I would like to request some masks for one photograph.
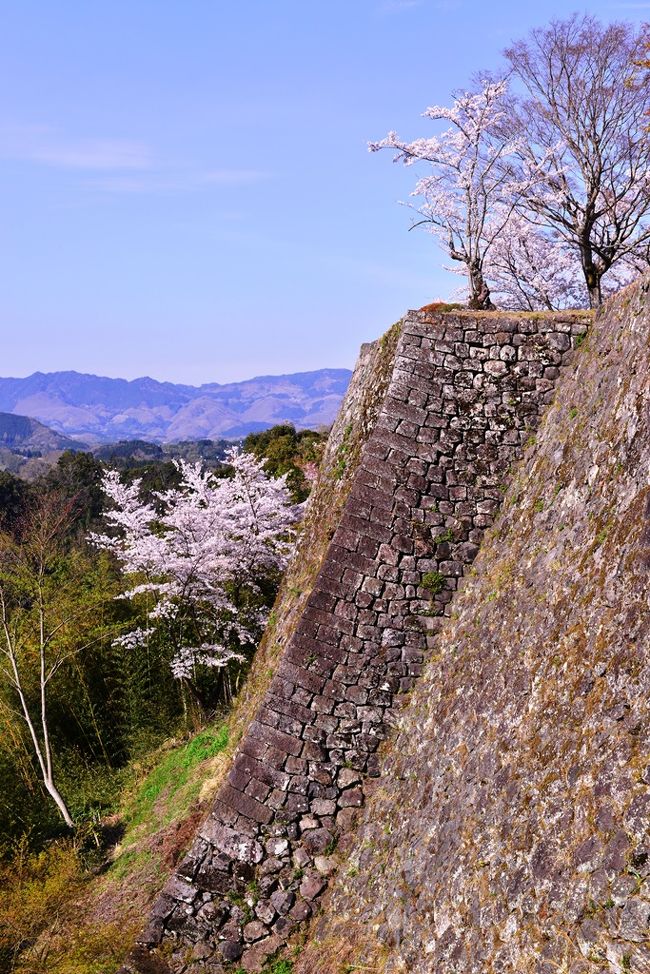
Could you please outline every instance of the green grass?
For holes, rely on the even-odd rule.
[[[135,849],[129,849],[118,858],[112,867],[111,874],[114,878],[119,880],[124,878],[153,860],[152,852],[145,850],[139,852]]]
[[[344,430],[342,439],[336,454],[336,460],[333,471],[333,475],[336,480],[340,480],[343,476],[347,467],[350,450],[350,445],[349,441],[353,428],[352,424],[348,424]]]
[[[293,974],[293,963],[288,960],[281,960],[274,962],[269,969],[268,967],[268,974]]]
[[[265,974],[293,974],[293,963],[288,960],[277,960],[271,962],[271,966],[266,966],[264,969]],[[244,968],[238,967],[232,974],[247,974]]]
[[[172,800],[182,792],[183,804],[186,808],[198,795],[202,782],[197,778],[190,782],[191,772],[202,762],[215,756],[228,745],[228,730],[226,726],[204,730],[182,747],[169,751],[143,781],[135,795],[129,821],[130,826],[135,826],[150,818],[157,801],[164,795],[167,803],[170,807],[171,819],[181,810],[174,807],[177,803]]]
[[[438,545],[445,542],[452,542],[454,539],[454,533],[452,529],[448,528],[447,530],[434,538],[434,544]]]
[[[117,969],[142,923],[143,904],[159,887],[170,866],[166,856],[175,852],[192,835],[200,790],[214,777],[216,769],[211,760],[228,746],[228,727],[223,722],[207,727],[188,740],[167,742],[119,773],[107,772],[110,778],[97,805],[115,809],[115,818],[123,823],[126,829],[111,866],[95,875],[89,866],[85,840],[100,837],[99,827],[80,842],[79,836],[50,843],[42,852],[29,854],[27,847],[17,848],[11,860],[0,861],[0,886],[7,892],[0,896],[0,972],[5,972],[7,959],[11,959],[15,974],[104,974]],[[96,908],[107,902],[119,915],[107,922]],[[93,793],[91,778],[78,791],[80,807]],[[123,891],[132,889],[140,894],[140,902],[133,905]]]
[[[182,745],[157,751],[154,756],[155,764],[133,789],[124,803],[124,820],[126,828],[121,844],[121,850],[110,869],[110,876],[118,881],[140,871],[155,859],[150,851],[141,848],[142,842],[170,824],[185,817],[197,799],[209,774],[209,766],[202,770],[200,766],[223,751],[228,743],[228,726],[221,724],[207,728]]]

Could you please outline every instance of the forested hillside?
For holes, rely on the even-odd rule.
[[[124,924],[136,925],[155,886],[157,869],[171,867],[188,840],[208,794],[216,760],[229,743],[225,720],[231,699],[243,680],[272,603],[300,513],[293,500],[305,499],[324,437],[284,426],[246,443],[249,452],[224,455],[207,469],[192,447],[188,458],[175,461],[124,449],[105,463],[88,453],[64,453],[48,474],[30,485],[5,473],[0,483],[0,599],[4,630],[0,661],[0,874],[11,895],[0,903],[0,969],[10,971],[94,971],[93,962],[119,958]],[[59,942],[53,917],[82,929],[89,954],[79,945]],[[78,903],[98,869],[106,878],[93,889],[87,916]],[[139,886],[133,903],[120,903],[127,875]],[[214,559],[220,564],[220,588],[214,589]],[[198,542],[191,554],[188,531]],[[252,541],[261,530],[261,548]]]

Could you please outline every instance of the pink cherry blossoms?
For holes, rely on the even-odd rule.
[[[122,596],[143,605],[146,623],[118,638],[123,647],[135,646],[157,637],[169,646],[171,671],[176,678],[191,681],[199,668],[225,668],[230,661],[244,661],[244,652],[256,646],[268,614],[265,597],[285,565],[292,548],[300,509],[290,503],[284,477],[273,479],[266,476],[262,462],[234,448],[226,457],[235,474],[220,480],[197,464],[177,461],[181,482],[179,487],[155,494],[155,507],[140,497],[140,480],[126,486],[115,471],[107,472],[102,487],[115,506],[105,516],[109,526],[108,533],[90,535],[91,542],[114,553],[132,585]]]
[[[605,26],[589,15],[575,15],[536,30],[504,52],[509,66],[502,80],[481,76],[470,91],[456,93],[452,107],[431,106],[422,114],[431,121],[449,123],[446,131],[405,143],[392,131],[381,141],[368,143],[371,152],[386,148],[397,150],[393,161],[426,166],[411,195],[420,201],[410,205],[419,216],[413,224],[432,232],[467,280],[470,309],[493,310],[491,291],[501,306],[534,310],[599,305],[605,296],[650,266],[650,141],[646,124],[650,110],[650,71],[642,53],[647,49],[647,32],[619,22]]]
[[[484,267],[489,248],[502,231],[528,182],[522,185],[516,176],[515,161],[518,143],[500,138],[496,133],[505,122],[507,81],[482,79],[476,91],[458,93],[452,107],[431,106],[422,114],[430,120],[451,122],[450,127],[440,135],[407,143],[400,140],[395,132],[389,132],[384,140],[369,143],[370,152],[390,147],[397,150],[394,160],[410,165],[420,162],[430,163],[431,171],[419,179],[411,195],[424,201],[414,208],[421,218],[414,225],[422,225],[439,239],[452,259],[462,264],[470,288],[470,307],[492,308]],[[502,217],[498,222],[494,219],[497,209]]]

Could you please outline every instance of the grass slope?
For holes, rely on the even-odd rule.
[[[154,896],[193,838],[198,822],[206,812],[228,743],[228,726],[222,722],[208,727],[186,741],[170,740],[128,771],[113,815],[103,823],[108,835],[121,838],[110,849],[108,858],[98,864],[79,841],[57,841],[35,856],[23,848],[16,849],[10,862],[0,865],[0,888],[4,890],[0,903],[0,972],[17,974],[102,974],[119,966],[139,928]]]

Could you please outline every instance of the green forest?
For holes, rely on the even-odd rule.
[[[199,594],[190,613],[155,629],[143,643],[134,638],[152,607],[153,593],[124,598],[128,574],[115,551],[93,544],[93,535],[105,530],[111,505],[104,488],[109,468],[127,490],[136,483],[139,500],[153,511],[152,538],[169,531],[159,515],[166,492],[178,490],[183,475],[181,465],[163,457],[139,459],[123,448],[101,459],[89,453],[66,452],[47,476],[29,484],[5,472],[0,475],[0,611],[3,629],[0,663],[0,873],[5,894],[0,900],[0,972],[98,972],[120,957],[126,927],[136,927],[146,898],[160,885],[160,870],[170,869],[187,844],[210,789],[210,776],[229,742],[228,714],[231,703],[246,676],[251,656],[251,638],[260,637],[260,622],[249,639],[229,634],[229,651],[235,654],[224,667],[194,667],[179,679],[170,666],[180,625],[186,640],[192,627],[206,626]],[[325,435],[284,425],[248,437],[242,446],[253,462],[262,461],[267,480],[286,476],[287,502],[293,509],[306,498],[322,452]],[[255,619],[268,617],[282,573],[274,569],[236,593],[240,614],[254,600]],[[229,462],[209,457],[211,484],[233,477]],[[133,901],[122,893],[136,873],[138,890]],[[202,460],[188,447],[189,462]]]

